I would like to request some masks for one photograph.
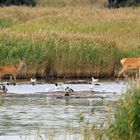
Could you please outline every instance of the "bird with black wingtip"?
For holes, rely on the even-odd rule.
[[[2,85],[0,88],[0,91],[5,93],[9,90],[5,87],[7,86]]]
[[[65,90],[66,94],[65,92],[65,96],[70,96],[70,93],[75,91],[69,87],[66,87]]]

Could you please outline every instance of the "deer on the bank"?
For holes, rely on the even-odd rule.
[[[20,58],[20,60],[19,64],[15,65],[12,65],[0,66],[0,82],[2,77],[3,76],[7,74],[13,76],[15,82],[16,80],[16,75],[21,71],[22,71],[23,68],[26,64],[24,59]],[[10,77],[10,83],[12,81],[12,77]]]
[[[122,67],[123,68],[119,71],[117,81],[118,81],[121,74],[123,74],[125,77],[124,73],[128,70],[133,69],[138,69],[139,71],[139,79],[140,77],[140,58],[122,58],[124,59],[120,60]]]

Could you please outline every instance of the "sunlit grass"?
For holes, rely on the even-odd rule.
[[[140,23],[139,8],[124,8],[115,9],[99,8],[91,6],[76,6],[72,7],[69,6],[65,7],[56,8],[48,7],[38,7],[34,8],[20,7],[12,7],[0,8],[0,38],[0,59],[1,57],[0,63],[1,65],[10,64],[16,63],[18,56],[23,55],[28,61],[29,65],[29,73],[38,73],[43,76],[48,66],[51,70],[47,73],[55,73],[59,77],[88,77],[92,75],[101,76],[114,76],[118,70],[119,66],[119,60],[123,57],[139,57],[140,53],[139,48],[140,41],[139,37]]]

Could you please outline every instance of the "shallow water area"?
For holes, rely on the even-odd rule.
[[[60,81],[61,86],[57,88],[56,87],[54,84],[47,83],[39,84],[31,85],[33,84],[25,84],[27,83],[22,84],[18,83],[18,84],[14,86],[12,85],[6,86],[8,89],[8,93],[12,93],[25,94],[34,93],[56,91],[64,91],[64,88],[69,87],[73,89],[75,91],[89,91],[91,90],[99,92],[113,92],[120,93],[124,92],[128,88],[128,84],[122,81],[118,83],[111,81],[102,81],[104,82],[99,82],[92,86],[92,90],[91,87],[90,88],[91,84],[64,84],[61,82]]]
[[[103,125],[110,115],[108,111],[110,107],[114,108],[115,104],[119,97],[121,93],[127,90],[128,86],[129,85],[121,81],[119,84],[113,81],[102,81],[97,83],[99,84],[94,86],[92,90],[97,91],[101,92],[102,96],[106,95],[106,98],[102,99],[101,98],[89,99],[63,99],[47,98],[49,97],[43,98],[9,98],[2,101],[2,105],[0,107],[0,140],[20,140],[24,139],[29,140],[39,139],[47,140],[51,139],[62,140],[64,139],[69,140],[83,140],[83,136],[77,132],[80,126],[78,117],[79,113],[83,113],[85,120],[89,119],[93,123],[99,125]],[[49,91],[53,91],[51,92],[64,89],[56,89],[54,84],[46,83],[33,85],[29,84],[25,84],[18,83],[20,84],[5,86],[8,88],[8,92],[10,93],[27,94],[32,93],[36,94],[40,93],[46,93]],[[72,88],[75,91],[88,91],[92,89],[89,88],[90,84],[63,84],[63,86]],[[53,133],[53,138],[51,137]]]

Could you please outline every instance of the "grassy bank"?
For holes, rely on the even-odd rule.
[[[129,90],[124,96],[124,97],[120,99],[117,107],[115,115],[115,119],[112,123],[109,128],[109,139],[118,140],[136,140],[140,139],[140,115],[139,117],[140,111],[140,101],[139,103],[140,95],[140,87],[138,83],[136,85]]]
[[[102,121],[103,125],[98,125],[99,122],[96,123],[98,124],[91,123],[89,119],[87,120],[85,119],[83,113],[79,114],[79,120],[80,120],[82,125],[80,125],[81,135],[82,133],[85,139],[86,140],[96,139],[113,140],[139,140],[140,138],[140,89],[139,80],[137,81],[135,81],[131,79],[131,87],[126,92],[122,94],[120,98],[117,102],[116,104],[112,103],[109,105],[108,112],[109,114],[108,121],[103,122]],[[97,125],[101,127],[98,129]],[[91,117],[93,115],[92,113]]]
[[[140,8],[135,9],[129,8],[121,9],[112,9],[100,8],[89,6],[82,7],[81,5],[77,7],[47,8],[40,8],[14,7],[0,8],[0,65],[14,64],[18,63],[18,57],[23,56],[27,61],[27,76],[35,75],[41,77],[57,76],[58,77],[89,77],[93,76],[100,77],[109,77],[116,75],[120,66],[119,60],[124,57],[138,57],[140,54],[140,36],[139,32],[140,26],[140,14],[139,16]]]
[[[70,6],[74,6],[81,5],[79,6],[86,5],[94,5],[104,7],[106,4],[107,6],[107,0],[68,0],[70,1],[64,0],[50,0],[52,1],[48,0],[37,0],[37,5],[44,6],[46,6],[51,7],[49,6],[54,7],[59,7]]]

